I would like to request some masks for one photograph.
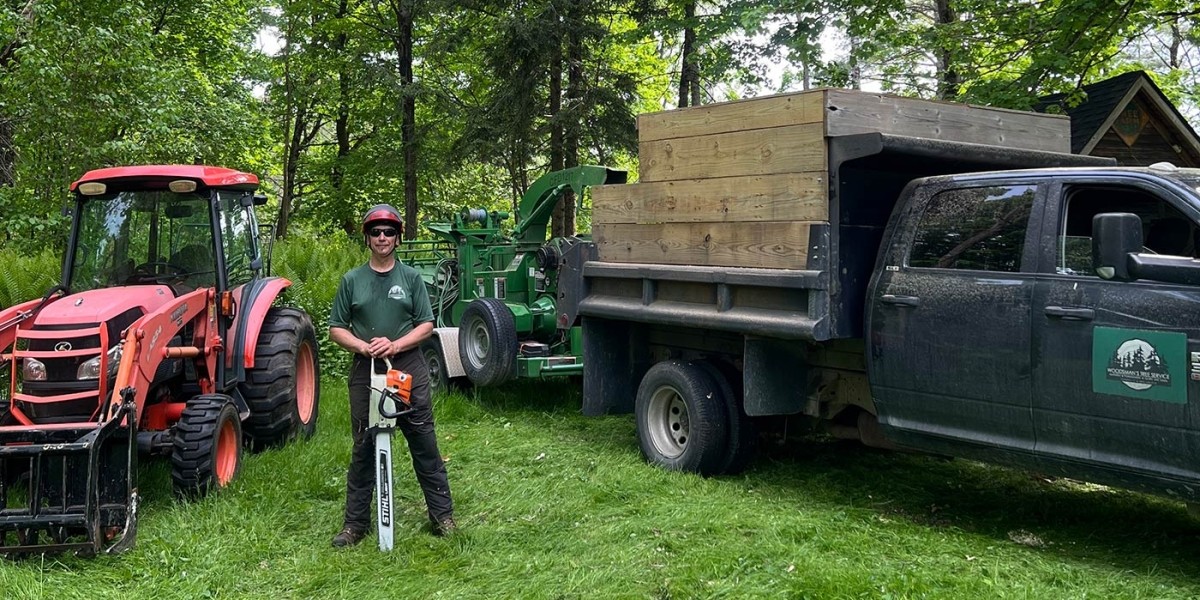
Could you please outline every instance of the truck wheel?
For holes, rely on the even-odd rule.
[[[721,400],[721,391],[705,369],[697,365],[678,360],[670,360],[658,363],[649,369],[638,388],[635,404],[638,437],[641,450],[647,461],[670,470],[695,472],[704,475],[719,474],[723,465],[728,429],[726,410]]]
[[[254,350],[255,366],[246,370],[246,379],[238,386],[250,409],[250,415],[245,424],[246,432],[250,439],[252,450],[257,451],[281,445],[293,437],[308,438],[315,433],[318,415],[319,393],[319,368],[317,344],[314,327],[309,316],[301,310],[284,307],[273,307],[268,310]]]
[[[172,439],[173,448],[171,459],[174,490],[178,495],[186,497],[201,497],[214,489],[227,486],[235,477],[240,467],[242,434],[241,421],[231,398],[222,394],[199,395],[189,400],[173,430]]]
[[[737,474],[745,470],[753,458],[757,448],[757,433],[752,420],[744,412],[740,396],[735,391],[724,371],[719,366],[708,361],[697,361],[695,364],[702,368],[715,382],[721,393],[728,420],[728,445],[724,455],[720,472],[726,474]]]
[[[464,312],[460,328],[459,352],[463,367],[470,381],[476,385],[485,386],[500,384],[516,376],[517,366],[516,362],[518,343],[514,318],[511,311],[501,300],[493,298],[480,298],[471,302]]]
[[[420,348],[428,368],[430,376],[430,389],[431,395],[449,389],[450,381],[444,360],[442,344],[438,338],[432,337],[421,343]]]

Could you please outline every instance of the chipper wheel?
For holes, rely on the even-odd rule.
[[[310,317],[301,310],[285,307],[271,307],[267,314],[254,351],[255,365],[246,371],[246,379],[239,387],[250,408],[250,415],[245,424],[246,432],[251,441],[251,449],[257,451],[281,445],[293,437],[308,438],[315,433],[318,414],[319,386],[319,369],[315,331]]]
[[[174,427],[172,438],[173,450],[171,457],[173,483],[176,494],[186,497],[202,497],[210,491],[228,485],[236,475],[240,467],[242,442],[241,420],[231,398],[222,394],[199,395],[188,401],[179,420]]]
[[[495,298],[478,298],[470,303],[464,312],[460,326],[459,341],[460,358],[465,372],[472,383],[481,386],[489,386],[504,383],[517,375],[517,361],[518,341],[514,317],[512,312],[503,301]]]

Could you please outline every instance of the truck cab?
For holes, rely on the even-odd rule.
[[[926,178],[912,182],[902,195],[888,225],[867,298],[867,364],[872,396],[883,435],[896,444],[1193,499],[1200,475],[1200,410],[1192,401],[1200,381],[1200,326],[1195,317],[1200,271],[1196,248],[1200,222],[1200,171],[1163,165],[1146,168],[1101,167],[1005,171]],[[1116,277],[1093,259],[1099,223],[1118,214],[1136,243],[1120,260],[1154,263],[1141,278]]]

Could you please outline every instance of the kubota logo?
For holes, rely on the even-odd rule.
[[[60,341],[54,346],[54,350],[60,352],[64,352],[72,350],[72,344],[66,341]]]

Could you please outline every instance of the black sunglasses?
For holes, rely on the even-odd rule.
[[[370,237],[375,237],[381,235],[389,238],[397,236],[397,230],[392,228],[373,228],[368,231]]]

